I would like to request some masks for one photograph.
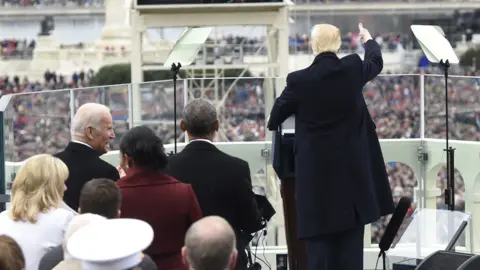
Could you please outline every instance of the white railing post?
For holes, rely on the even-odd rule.
[[[127,91],[128,112],[128,128],[130,129],[134,127],[133,112],[133,105],[132,88],[132,84],[128,84]]]
[[[420,155],[427,154],[428,149],[427,148],[427,143],[424,141],[425,137],[425,78],[424,74],[420,74],[420,78],[419,82],[420,86],[420,147],[418,153]],[[426,208],[427,176],[427,160],[424,160],[424,158],[419,156],[420,175],[417,180],[417,187],[419,190],[417,198],[417,208]]]
[[[420,77],[420,123],[420,138],[423,140],[425,137],[425,93],[424,95],[425,87],[425,79],[424,81],[425,77],[424,74],[421,74]]]
[[[183,81],[183,91],[184,107],[186,106],[189,101],[189,94],[188,83],[188,79],[184,78]],[[189,141],[188,135],[185,131],[184,138],[184,140],[187,144]],[[183,112],[183,107],[182,110]]]
[[[70,99],[69,103],[70,109],[70,124],[73,119],[76,111],[75,110],[75,89],[70,89]],[[72,137],[71,139],[73,139]]]

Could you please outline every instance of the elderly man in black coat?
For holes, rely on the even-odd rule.
[[[384,67],[380,47],[372,38],[368,31],[359,24],[359,35],[365,47],[365,56],[363,61],[356,53],[340,59],[336,54],[340,48],[341,38],[339,29],[333,25],[319,24],[312,29],[312,49],[316,56],[312,64],[307,68],[288,74],[286,88],[276,100],[271,112],[268,126],[269,130],[275,130],[290,116],[295,115],[295,149],[296,189],[299,235],[300,239],[305,241],[309,270],[363,270],[363,239],[365,226],[394,211],[394,204],[382,153],[376,132],[376,127],[370,115],[362,93],[363,86],[378,75]]]

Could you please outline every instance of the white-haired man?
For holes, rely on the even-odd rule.
[[[295,167],[298,226],[299,238],[305,241],[308,270],[363,270],[363,240],[365,225],[393,212],[394,206],[384,161],[375,129],[375,125],[370,115],[362,93],[363,86],[382,72],[383,62],[380,47],[372,38],[367,29],[359,23],[359,35],[365,45],[365,54],[363,62],[358,54],[349,55],[340,59],[336,54],[341,47],[341,36],[338,28],[328,24],[319,24],[312,29],[311,43],[315,58],[310,67],[288,74],[286,87],[274,103],[268,125],[269,130],[275,130],[290,116],[295,115]]]
[[[182,255],[184,262],[189,268],[189,270],[231,270],[235,268],[237,253],[235,241],[236,241],[235,234],[232,228],[226,220],[217,216],[209,216],[199,220],[192,225],[187,232],[185,238],[185,245],[182,249]]]
[[[81,106],[77,111],[71,123],[71,132],[72,140],[68,145],[65,150],[55,155],[65,163],[69,170],[69,176],[66,182],[67,189],[64,195],[64,201],[72,209],[78,209],[80,193],[82,188],[85,183],[95,178],[107,178],[115,181],[119,179],[119,174],[116,168],[99,157],[109,151],[109,141],[115,138],[115,134],[113,130],[113,123],[111,114],[109,108],[104,105],[95,103],[88,103]]]

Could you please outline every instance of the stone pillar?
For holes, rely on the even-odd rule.
[[[133,4],[132,0],[106,0],[105,5],[105,22],[101,38],[97,43],[97,47],[101,49],[105,49],[107,47],[114,47],[115,51],[120,50],[122,46],[126,50],[130,50],[131,46],[131,29],[130,10]]]

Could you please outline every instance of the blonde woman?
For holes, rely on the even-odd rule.
[[[47,154],[41,154],[29,158],[19,170],[14,180],[12,190],[12,199],[8,210],[0,213],[0,234],[5,234],[13,238],[19,245],[23,251],[26,262],[26,266],[25,270],[37,270],[39,262],[43,255],[51,248],[61,244],[68,224],[74,215],[71,211],[62,208],[63,202],[63,195],[66,189],[65,182],[69,174],[67,166],[59,159]]]

